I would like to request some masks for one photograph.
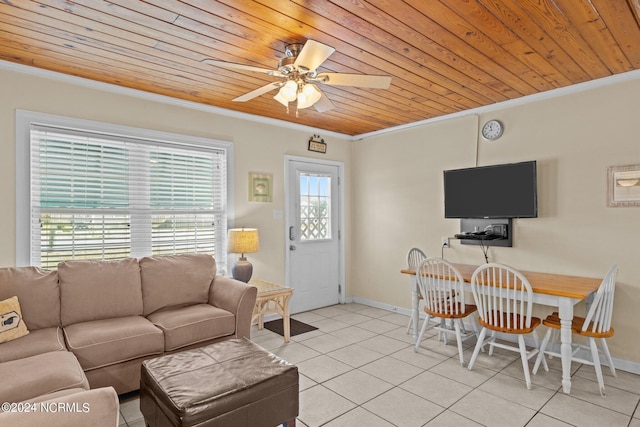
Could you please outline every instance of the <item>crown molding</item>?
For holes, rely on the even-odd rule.
[[[385,134],[404,130],[437,122],[465,116],[483,114],[494,111],[507,108],[554,98],[577,93],[618,83],[640,79],[640,69],[631,71],[589,81],[547,91],[525,96],[518,98],[489,105],[423,120],[364,134],[356,135],[351,138],[354,142]]]
[[[86,87],[111,93],[124,95],[210,113],[294,130],[316,133],[320,132],[335,138],[353,141],[359,141],[373,137],[405,130],[459,117],[482,114],[502,109],[581,92],[622,82],[640,79],[640,70],[635,70],[547,91],[489,105],[388,128],[368,133],[351,136],[345,134],[293,123],[282,120],[269,118],[180,99],[97,81],[6,61],[0,59],[0,69],[8,70]]]
[[[208,105],[144,91],[92,80],[80,77],[34,67],[3,60],[0,60],[0,69],[21,73],[81,86],[116,94],[134,97],[146,100],[214,114],[279,127],[300,131],[310,132],[314,134],[321,133],[325,136],[329,136],[340,139],[350,140],[351,136],[345,134],[293,123],[282,120],[269,118]]]

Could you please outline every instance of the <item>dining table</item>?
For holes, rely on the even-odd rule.
[[[557,308],[561,324],[560,330],[562,371],[562,388],[564,393],[569,394],[571,389],[572,327],[573,311],[576,304],[582,301],[590,302],[601,283],[602,279],[561,274],[525,271],[520,270],[532,287],[534,303]],[[401,273],[410,276],[411,283],[413,322],[413,339],[414,345],[418,337],[419,309],[419,290],[414,269],[402,269]],[[465,290],[471,292],[471,278],[478,266],[469,264],[451,263],[462,275]]]

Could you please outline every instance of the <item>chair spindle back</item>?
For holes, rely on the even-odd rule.
[[[495,327],[509,329],[522,329],[531,327],[532,307],[532,288],[527,279],[518,271],[508,266],[495,263],[488,263],[479,267],[472,276],[471,287],[478,310],[478,314],[483,321]]]
[[[465,312],[465,293],[463,287],[463,278],[459,271],[452,265],[448,262],[440,258],[427,258],[420,263],[416,271],[416,276],[420,292],[425,302],[425,308],[433,313],[450,314],[461,314]]]
[[[618,269],[617,265],[613,265],[605,276],[597,291],[586,317],[582,329],[584,331],[591,329],[591,332],[598,333],[609,331],[611,328],[611,322],[613,309],[615,286]]]
[[[426,258],[427,258],[425,254],[420,248],[414,247],[409,250],[407,256],[407,260],[408,268],[411,269],[416,270],[421,262]]]

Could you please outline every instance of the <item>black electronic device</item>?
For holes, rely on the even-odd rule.
[[[500,239],[504,237],[502,235],[494,234],[486,232],[470,232],[466,233],[462,233],[456,234],[453,236],[457,239],[464,240],[466,239],[471,240],[491,240]]]
[[[444,170],[444,202],[445,218],[537,218],[537,184],[536,161],[525,162],[449,170]]]
[[[513,234],[512,222],[512,218],[494,219],[483,219],[465,218],[460,220],[460,232],[454,236],[461,241],[459,242],[464,245],[477,245],[490,246],[511,247]]]

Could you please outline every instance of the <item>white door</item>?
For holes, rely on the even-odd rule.
[[[333,162],[321,162],[310,159],[287,157],[286,163],[287,179],[286,213],[287,267],[287,286],[294,288],[290,305],[292,314],[339,303],[342,291],[341,280],[341,246],[340,238],[341,198],[339,186],[340,165]]]

